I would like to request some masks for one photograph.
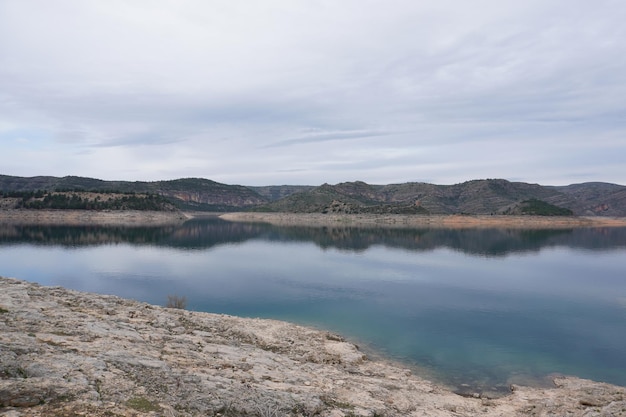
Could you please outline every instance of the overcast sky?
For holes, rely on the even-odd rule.
[[[111,180],[162,180],[198,176],[225,183],[250,185],[334,183],[357,180],[380,184],[414,181],[449,184],[482,178],[498,178],[551,185],[598,181],[626,184],[626,0],[380,0],[219,0],[0,0],[0,174],[24,176],[49,175],[79,175]]]

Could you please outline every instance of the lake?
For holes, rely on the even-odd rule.
[[[126,297],[164,306],[169,295],[185,296],[190,310],[286,320],[338,332],[370,354],[401,361],[420,375],[449,385],[458,390],[507,391],[510,383],[541,384],[549,374],[567,374],[626,386],[626,228],[547,230],[480,229],[380,229],[349,227],[277,227],[264,224],[229,223],[216,218],[193,219],[180,226],[152,228],[33,226],[0,226],[0,275],[51,285]]]

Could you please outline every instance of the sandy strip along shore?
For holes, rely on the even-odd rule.
[[[357,347],[334,334],[274,320],[253,319],[165,308],[111,296],[79,292],[58,287],[45,287],[19,280],[0,278],[0,415],[13,417],[74,416],[242,416],[253,417],[276,416],[362,417],[427,416],[626,416],[626,388],[569,377],[554,377],[554,388],[511,387],[511,394],[500,399],[478,394],[466,398],[423,379],[398,365],[368,359]]]
[[[409,227],[452,228],[483,228],[556,229],[586,227],[626,227],[626,218],[592,217],[559,217],[537,216],[467,215],[378,215],[362,214],[272,213],[242,212],[240,213],[228,213],[220,216],[223,220],[243,222],[261,222],[289,226],[317,226],[350,227],[354,226],[373,227]]]
[[[0,210],[0,224],[23,225],[61,225],[76,226],[87,225],[130,226],[162,226],[182,223],[191,217],[181,212],[124,210],[117,211],[67,210]]]
[[[478,228],[518,228],[522,229],[535,228],[548,229],[586,227],[626,227],[626,218],[596,217],[566,217],[520,216],[456,215],[394,215],[295,213],[234,212],[225,214],[213,213],[209,215],[219,215],[223,220],[243,222],[263,222],[277,225],[296,226],[322,226],[405,227]],[[100,225],[123,226],[155,226],[180,224],[193,217],[204,217],[207,213],[152,211],[132,211],[44,210],[11,210],[0,210],[0,224],[23,225]]]

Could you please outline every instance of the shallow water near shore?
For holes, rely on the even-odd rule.
[[[539,383],[550,373],[568,374],[626,386],[626,228],[550,230],[466,229],[397,229],[277,227],[260,224],[231,223],[211,218],[191,220],[181,226],[154,228],[31,226],[0,226],[0,274],[49,285],[123,296],[164,306],[168,293],[187,297],[187,309],[245,316],[281,319],[336,331],[369,351],[398,360],[459,390],[505,391],[510,383]]]

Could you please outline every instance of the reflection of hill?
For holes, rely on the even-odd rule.
[[[111,226],[107,227],[99,226],[20,225],[0,225],[0,245],[23,243],[39,245],[72,247],[127,243],[141,245],[153,243],[172,233],[176,226],[162,227],[130,227]]]
[[[193,219],[180,226],[131,228],[117,227],[14,226],[0,226],[0,245],[23,243],[47,245],[80,246],[126,243],[137,245],[152,245],[186,249],[206,249],[220,245],[240,243],[254,239],[278,242],[310,242],[324,249],[333,248],[349,251],[364,251],[373,246],[383,246],[411,251],[428,251],[440,248],[447,248],[477,256],[503,256],[513,252],[527,252],[538,251],[543,248],[560,246],[591,250],[600,249],[626,248],[626,228],[609,228],[557,230],[477,229],[397,229],[350,227],[279,227],[263,224],[226,222],[216,218]]]
[[[355,228],[318,228],[291,227],[281,229],[283,234],[281,240],[311,241],[323,248],[337,248],[342,250],[363,251],[372,246],[383,246],[414,251],[427,251],[439,248],[448,248],[472,255],[487,256],[503,256],[513,252],[527,252],[538,251],[543,248],[560,246],[592,250],[597,249],[626,248],[626,229],[621,228],[553,230],[484,229],[377,229]]]
[[[258,224],[234,223],[223,221],[217,218],[192,219],[186,222],[167,237],[167,239],[158,243],[174,247],[193,249],[199,249],[208,248],[219,245],[228,244],[241,243],[251,239],[254,239],[269,233],[272,227],[266,224]]]
[[[236,243],[255,238],[271,227],[267,225],[244,224],[230,223],[213,218],[207,219],[191,220],[180,226],[154,227],[121,227],[107,226],[15,225],[0,225],[0,245],[23,243],[42,245],[55,245],[71,247],[127,243],[137,245],[152,245],[191,249],[209,248],[216,245]]]

